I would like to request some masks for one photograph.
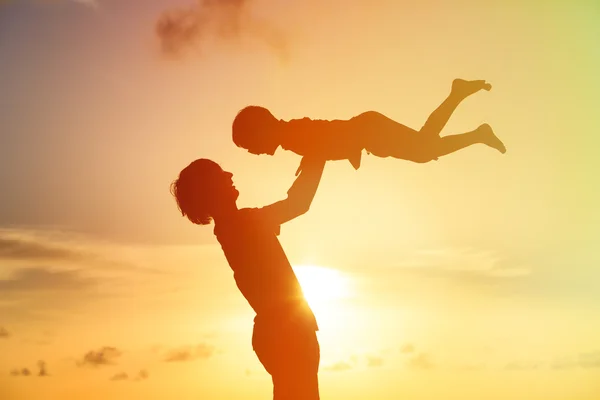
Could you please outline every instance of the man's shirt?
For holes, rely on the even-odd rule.
[[[226,220],[220,220],[215,225],[214,232],[234,273],[234,278],[239,289],[257,314],[255,321],[267,323],[294,322],[318,331],[316,319],[305,298],[298,280],[277,237],[281,228],[277,223],[267,220],[268,213],[262,212],[260,208],[245,208],[238,211]]]

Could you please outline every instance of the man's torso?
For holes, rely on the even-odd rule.
[[[288,320],[302,324],[309,324],[317,330],[316,320],[305,299],[298,281],[277,237],[279,233],[279,226],[263,219],[259,209],[241,209],[227,221],[221,221],[215,225],[214,232],[234,273],[234,278],[239,289],[257,314],[256,321],[264,321],[268,323],[276,323]]]

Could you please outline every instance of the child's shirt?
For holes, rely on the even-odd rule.
[[[283,149],[292,151],[299,155],[314,154],[322,155],[327,160],[339,160],[348,159],[356,170],[360,167],[362,151],[364,146],[359,127],[354,118],[350,120],[313,120],[309,118],[304,118],[288,121],[286,127],[286,138],[282,146]]]

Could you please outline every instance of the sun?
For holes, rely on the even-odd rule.
[[[309,305],[315,310],[327,308],[339,300],[348,296],[349,292],[349,288],[348,279],[341,273],[334,269],[310,265],[301,265],[293,267]]]

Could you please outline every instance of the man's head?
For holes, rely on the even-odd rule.
[[[248,106],[241,110],[235,118],[232,127],[232,134],[234,143],[239,147],[247,149],[250,153],[259,155],[264,154],[273,155],[280,144],[278,128],[279,121],[266,108],[257,106]]]
[[[234,207],[239,194],[232,181],[233,174],[225,171],[216,163],[207,159],[199,159],[194,161],[181,171],[178,178],[171,185],[171,191],[183,216],[187,217],[192,223],[204,225],[209,224],[213,217],[224,210]]]

